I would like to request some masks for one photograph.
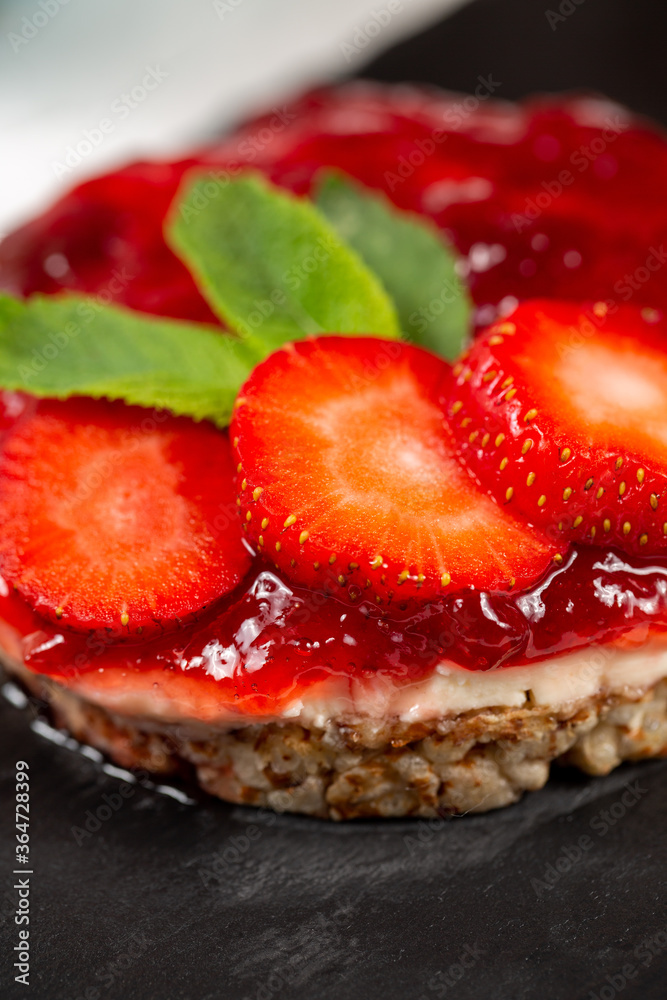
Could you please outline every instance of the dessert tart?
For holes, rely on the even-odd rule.
[[[665,262],[667,145],[659,131],[603,99],[581,96],[511,105],[412,88],[363,84],[309,93],[179,163],[140,163],[81,185],[0,244],[0,645],[5,669],[48,705],[57,723],[126,767],[192,775],[203,789],[226,800],[333,818],[453,815],[502,807],[544,784],[555,760],[600,776],[622,762],[667,754],[667,286],[659,273]]]

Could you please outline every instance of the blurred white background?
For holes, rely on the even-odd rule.
[[[368,59],[397,40],[426,26],[466,0],[5,0],[0,6],[0,236],[85,178],[136,157],[174,155],[251,113],[280,102],[304,87],[360,71]]]

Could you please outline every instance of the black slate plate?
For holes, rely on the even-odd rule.
[[[32,986],[1,993],[59,1000],[138,998],[145,1000],[236,1000],[375,998],[398,1000],[554,998],[664,998],[664,957],[667,953],[667,916],[664,899],[667,762],[624,767],[603,780],[587,781],[573,772],[557,772],[545,790],[504,811],[446,821],[363,822],[337,825],[217,803],[183,804],[152,789],[124,783],[75,750],[55,744],[27,727],[31,712],[3,706],[1,720],[3,873],[12,871],[10,799],[16,750],[30,764],[32,815]],[[1,898],[3,965],[15,941],[16,892]]]
[[[447,821],[366,822],[342,825],[264,813],[207,800],[197,804],[141,783],[126,784],[121,773],[63,743],[27,710],[0,704],[0,997],[28,996],[38,1000],[305,1000],[431,1000],[455,996],[461,1000],[655,1000],[666,996],[667,924],[664,885],[667,868],[667,762],[622,767],[607,778],[591,781],[570,771],[556,771],[548,787],[506,811]],[[507,99],[546,89],[593,87],[667,122],[667,102],[662,77],[667,10],[653,0],[545,0],[481,0],[384,55],[366,73],[381,79],[422,79],[455,89],[470,90],[479,74],[494,73]],[[16,890],[12,890],[14,761],[28,760],[31,777],[31,986],[13,984]],[[552,30],[545,15],[548,9],[572,11]]]

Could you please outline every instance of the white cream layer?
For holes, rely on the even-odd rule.
[[[198,721],[206,726],[231,727],[282,719],[323,726],[331,719],[342,721],[367,720],[379,723],[392,721],[425,722],[492,707],[520,707],[530,703],[555,710],[601,693],[637,697],[667,675],[667,643],[653,639],[633,649],[614,645],[592,646],[569,654],[537,661],[531,664],[483,672],[466,670],[449,661],[443,661],[427,679],[400,687],[381,675],[365,681],[335,677],[310,687],[301,697],[286,701],[281,711],[263,715],[246,715],[216,696],[214,683],[203,694],[202,687],[191,688],[187,676],[154,671],[128,676],[114,670],[113,675],[83,674],[68,683],[69,689],[109,711],[164,723],[180,724]]]

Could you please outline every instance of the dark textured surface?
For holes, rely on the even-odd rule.
[[[598,91],[667,124],[667,91],[664,80],[665,48],[667,44],[667,4],[658,0],[478,0],[458,10],[448,19],[388,51],[366,68],[366,75],[386,81],[417,79],[459,91],[474,92],[480,75],[500,82],[494,96],[512,100],[537,92],[574,89]]]
[[[90,835],[81,832],[100,807],[118,805],[120,780],[104,773],[99,765],[26,729],[28,713],[4,706],[0,712],[1,802],[13,795],[13,761],[19,746],[32,774],[33,937],[35,941],[30,996],[54,1000],[87,997],[201,1000],[281,997],[308,1000],[348,997],[418,1000],[454,995],[463,1000],[494,998],[587,998],[620,978],[628,962],[635,972],[621,996],[651,1000],[665,995],[661,968],[667,942],[664,897],[667,762],[624,767],[606,779],[592,781],[561,771],[547,789],[502,812],[441,822],[411,821],[340,824],[269,814],[208,801],[199,805],[185,805],[138,785]],[[5,806],[0,823],[4,871],[10,870],[11,815]],[[2,898],[4,960],[14,937]],[[456,965],[462,954],[470,966],[458,983]],[[1,996],[29,995],[20,987]],[[642,943],[653,938],[654,956]]]
[[[121,799],[121,780],[73,750],[52,743],[28,729],[31,714],[3,704],[0,708],[0,997],[28,996],[36,1000],[273,1000],[357,1000],[426,1000],[454,996],[462,1000],[613,1000],[657,1000],[666,996],[667,912],[665,901],[667,802],[667,762],[625,767],[605,779],[588,780],[572,772],[556,772],[548,788],[501,812],[449,821],[334,824],[257,812],[213,802],[187,806],[138,784]],[[558,10],[562,1],[481,0],[440,26],[384,55],[368,72],[382,79],[422,79],[463,90],[474,88],[477,77],[491,73],[503,83],[498,95],[511,98],[536,90],[581,87],[599,89],[667,122],[663,68],[666,7],[655,0],[585,0],[552,32],[544,9]],[[12,886],[14,760],[27,759],[32,777],[32,972],[30,988],[11,985],[11,953],[16,940]],[[112,814],[89,836],[80,832],[99,808]]]

